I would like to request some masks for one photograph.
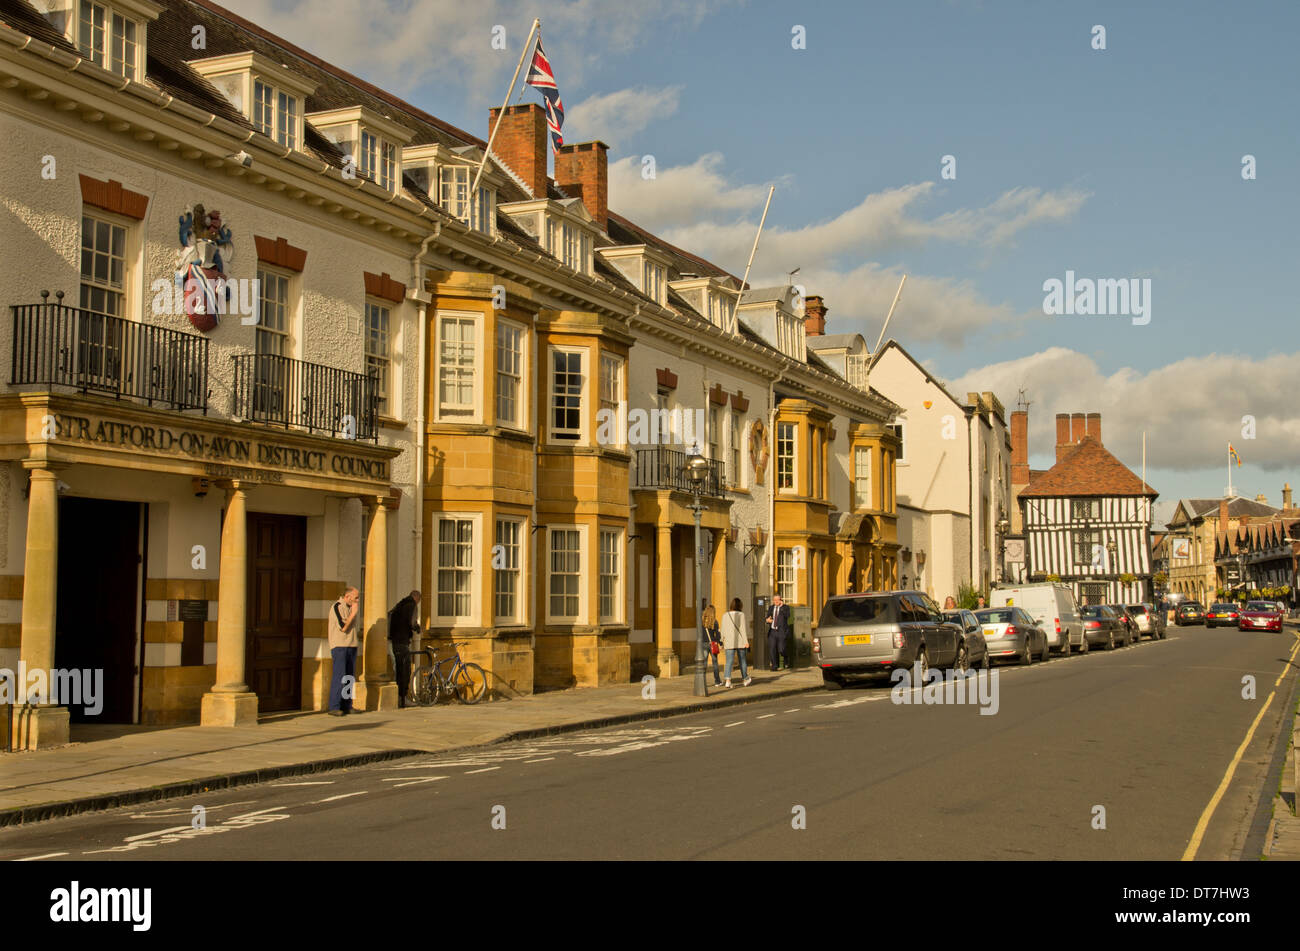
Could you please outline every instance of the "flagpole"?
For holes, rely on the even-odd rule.
[[[489,139],[469,193],[470,208],[473,208],[479,182],[497,132],[506,110],[509,106],[509,100],[516,83],[534,36],[540,27],[540,18],[535,18],[522,50],[520,59],[513,76],[497,121],[490,131]]]
[[[1231,475],[1231,447],[1229,443],[1229,449],[1227,461],[1228,489],[1228,498],[1231,499],[1233,493]]]
[[[766,218],[774,192],[775,185],[771,185],[769,191],[758,229],[737,298],[727,330],[733,332],[737,325],[737,314],[740,301],[748,281],[748,278],[757,249]]]

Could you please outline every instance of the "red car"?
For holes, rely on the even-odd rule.
[[[1274,602],[1260,601],[1249,601],[1240,612],[1238,622],[1239,631],[1256,630],[1282,632],[1282,613]]]

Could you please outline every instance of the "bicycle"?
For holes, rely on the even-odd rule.
[[[454,696],[463,704],[475,704],[485,696],[487,691],[487,675],[479,665],[462,661],[457,647],[467,646],[466,642],[452,642],[453,654],[438,661],[438,649],[423,648],[411,653],[425,655],[429,663],[415,667],[412,671],[409,696],[415,704],[426,706],[435,704],[445,695]],[[451,662],[450,672],[443,673],[443,666]]]

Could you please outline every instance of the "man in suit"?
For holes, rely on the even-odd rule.
[[[790,619],[789,608],[784,602],[780,595],[775,595],[772,602],[772,611],[765,621],[769,625],[768,638],[769,669],[773,671],[778,670],[784,654],[786,667],[790,667],[787,651],[787,643],[790,633]]]
[[[399,698],[399,708],[405,708],[411,675],[410,642],[411,635],[420,631],[419,606],[421,595],[418,590],[412,590],[409,595],[398,602],[389,613],[388,623],[390,646],[393,657]]]

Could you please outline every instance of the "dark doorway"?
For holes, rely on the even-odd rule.
[[[306,523],[304,518],[253,513],[248,515],[248,578],[246,676],[249,687],[259,698],[260,713],[300,709],[303,641],[303,600],[304,596]]]
[[[102,670],[102,708],[97,715],[87,715],[85,703],[69,705],[71,723],[132,723],[136,669],[140,541],[140,504],[81,498],[61,498],[57,522],[59,528],[55,655],[56,669]]]

